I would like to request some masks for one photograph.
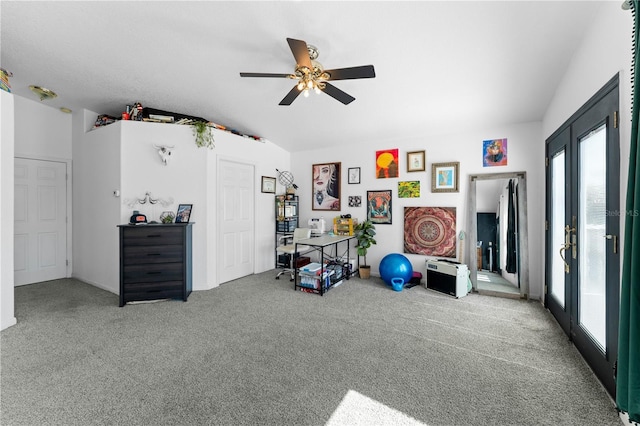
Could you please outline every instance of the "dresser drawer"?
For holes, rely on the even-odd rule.
[[[122,261],[124,265],[159,263],[167,263],[184,262],[184,246],[180,245],[154,246],[156,245],[141,245],[139,246],[127,246],[123,247],[123,257]]]
[[[184,292],[183,282],[179,281],[169,281],[171,282],[157,283],[138,283],[127,285],[124,289],[124,298],[128,301],[134,301],[160,299],[170,298],[173,299],[182,299],[186,296]]]
[[[157,263],[126,265],[123,268],[123,280],[124,284],[139,283],[143,283],[148,282],[152,283],[174,281],[180,281],[184,279],[184,264],[181,262],[176,262],[174,263]]]
[[[153,246],[174,245],[178,245],[183,243],[184,228],[180,227],[162,227],[139,225],[138,227],[126,228],[123,231],[123,242],[125,247],[132,246]]]

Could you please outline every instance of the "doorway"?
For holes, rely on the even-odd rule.
[[[67,249],[67,164],[63,162],[21,158],[15,158],[14,163],[14,285],[17,286],[52,280],[67,277],[68,264]]]
[[[218,280],[219,284],[240,278],[254,273],[254,235],[255,209],[254,166],[236,161],[221,159],[218,163],[218,220],[217,227],[219,236],[217,249],[218,255]]]
[[[619,215],[620,197],[619,160],[619,132],[617,122],[618,96],[618,75],[606,85],[547,140],[546,213],[546,239],[545,304],[611,395],[615,396],[615,364],[617,356],[619,297]]]

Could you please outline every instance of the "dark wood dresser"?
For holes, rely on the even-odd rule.
[[[185,302],[192,290],[192,222],[183,224],[155,224],[133,225],[119,225],[120,239],[120,308],[130,301],[136,301],[160,299],[181,299]]]

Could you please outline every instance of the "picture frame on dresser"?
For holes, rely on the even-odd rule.
[[[193,205],[191,204],[181,204],[178,206],[177,213],[175,219],[175,223],[189,223],[190,217],[192,210]]]

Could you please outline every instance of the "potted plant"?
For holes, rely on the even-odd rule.
[[[212,149],[215,147],[212,129],[208,122],[201,121],[196,121],[191,124],[193,129],[193,133],[195,137],[195,142],[198,147],[204,147]]]
[[[370,265],[367,265],[366,259],[366,255],[369,248],[377,242],[374,237],[376,233],[374,224],[370,220],[366,220],[356,225],[354,229],[357,242],[356,248],[358,256],[362,256],[364,258],[364,262],[359,267],[359,274],[361,278],[366,279],[370,278]]]

